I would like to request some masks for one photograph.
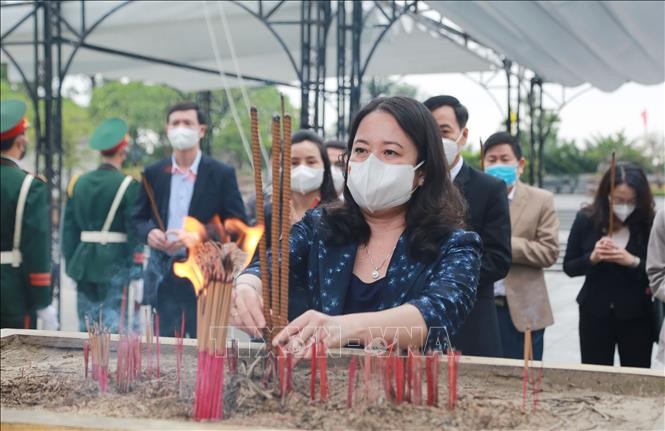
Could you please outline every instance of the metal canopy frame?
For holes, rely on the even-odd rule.
[[[334,100],[337,108],[337,138],[344,139],[349,120],[360,107],[362,86],[366,71],[378,47],[392,25],[406,15],[466,49],[495,64],[500,56],[476,41],[466,34],[418,13],[421,0],[385,1],[301,1],[299,20],[279,20],[276,15],[285,4],[284,0],[277,2],[256,1],[256,10],[237,0],[230,1],[263,23],[283,49],[299,81],[299,85],[248,75],[221,71],[225,76],[260,83],[300,88],[301,93],[300,127],[310,127],[325,135],[325,104]],[[151,63],[209,74],[220,74],[219,70],[90,43],[86,40],[104,21],[118,11],[132,4],[136,0],[126,0],[119,3],[93,22],[87,21],[85,0],[76,0],[80,5],[80,32],[62,15],[61,1],[37,0],[18,3],[1,4],[3,8],[31,5],[31,10],[0,36],[0,48],[18,72],[27,89],[33,105],[35,114],[36,153],[35,170],[47,178],[51,198],[50,207],[53,223],[51,227],[54,294],[60,299],[60,273],[59,222],[63,203],[62,186],[62,84],[80,48]],[[327,90],[325,80],[328,36],[334,24],[336,28],[336,90]],[[24,70],[11,54],[11,46],[33,46],[34,81],[29,81]],[[295,59],[278,30],[287,26],[299,26],[301,58]],[[22,25],[32,19],[33,40],[9,42],[5,39]],[[368,37],[366,23],[371,14],[380,14],[382,21],[372,27],[381,31],[369,44],[363,44],[363,39]],[[198,92],[197,99],[209,118],[215,111],[212,105],[215,101],[210,91]],[[510,68],[507,68],[508,90],[508,113],[511,105]],[[63,45],[74,47],[68,57],[64,58],[62,50]],[[210,152],[210,144],[208,136],[203,143],[204,151]],[[74,38],[62,36],[63,27],[73,34]],[[539,81],[532,82],[531,89],[543,87]],[[534,112],[542,113],[542,109],[529,109],[533,119]],[[542,138],[539,134],[540,155],[542,159]],[[362,46],[369,47],[367,52],[361,52]],[[532,132],[532,148],[536,140]]]

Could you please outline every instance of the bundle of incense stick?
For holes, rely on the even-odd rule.
[[[327,348],[323,341],[317,341],[311,345],[311,364],[310,387],[310,399],[315,402],[316,398],[316,376],[319,375],[319,396],[321,401],[326,401],[329,395],[327,373]]]
[[[137,379],[140,374],[141,358],[141,340],[139,335],[134,333],[121,335],[118,342],[117,351],[116,386],[117,390],[122,393],[127,392],[131,389],[133,382]]]
[[[261,154],[258,125],[258,115],[256,107],[252,107],[250,111],[251,136],[252,150],[252,157],[254,172],[256,204],[257,225],[265,226],[265,219],[264,196],[263,191]],[[269,276],[267,256],[267,240],[264,234],[259,241],[259,251],[260,273],[263,289],[263,313],[267,320],[270,316],[271,304],[266,293],[268,284]],[[271,342],[271,328],[266,328],[268,329],[264,335],[267,343]]]
[[[176,348],[176,383],[178,388],[178,392],[180,393],[181,387],[181,372],[183,360],[184,346],[184,338],[185,318],[185,314],[182,310],[181,318],[181,322],[180,331],[174,330],[175,334]]]
[[[456,404],[457,396],[457,387],[458,365],[460,359],[461,353],[453,348],[449,348],[447,353],[448,363],[448,405],[449,409],[454,410]]]
[[[90,325],[89,321],[86,317],[86,326],[88,334],[88,343],[92,359],[92,378],[98,381],[100,392],[106,392],[108,389],[108,370],[110,346],[110,331],[101,324],[101,314],[100,320]]]
[[[363,372],[362,376],[364,387],[364,399],[369,404],[380,402],[384,399],[396,403],[408,402],[420,406],[423,402],[423,377],[426,378],[427,398],[427,406],[438,406],[438,384],[440,364],[440,352],[431,352],[425,355],[417,354],[410,350],[405,357],[390,348],[387,352],[380,353],[366,350],[363,362]],[[457,353],[457,362],[459,359],[459,353]],[[425,372],[425,376],[423,376],[423,368]],[[349,398],[351,393],[349,388]]]
[[[153,370],[153,362],[157,353],[157,349],[155,347],[155,341],[154,330],[155,326],[154,315],[154,310],[145,309],[145,345],[146,367],[146,374],[149,379],[152,378]]]
[[[282,102],[282,121],[278,115],[272,117],[272,190],[271,250],[272,262],[269,272],[267,254],[267,239],[262,237],[259,246],[259,256],[261,277],[263,289],[263,309],[266,320],[266,330],[264,334],[267,343],[271,342],[276,329],[285,326],[288,321],[289,246],[289,238],[291,226],[291,116],[285,115]],[[254,171],[257,213],[257,225],[265,225],[265,220],[258,125],[258,112],[254,106],[250,111],[252,144],[252,156]],[[276,376],[282,372],[277,371]]]
[[[116,387],[119,392],[128,392],[131,388],[132,384],[140,374],[141,358],[141,341],[139,335],[132,333],[125,333],[125,319],[127,303],[127,290],[125,287],[122,294],[119,327],[119,338],[117,350],[116,379]]]
[[[523,401],[522,406],[524,410],[526,410],[527,398],[528,394],[529,376],[529,363],[532,358],[532,348],[531,329],[527,326],[524,336],[524,359],[523,382]]]
[[[524,335],[524,369],[522,395],[523,400],[522,407],[526,412],[528,401],[528,395],[531,391],[532,399],[532,409],[537,408],[538,402],[538,397],[543,376],[543,366],[542,361],[537,371],[534,371],[530,363],[533,359],[532,335],[531,330],[528,326]],[[531,389],[529,392],[529,386]]]
[[[217,420],[223,418],[224,368],[224,361],[226,353],[226,339],[230,308],[233,283],[234,262],[224,249],[224,245],[211,241],[206,241],[195,248],[195,260],[203,276],[203,288],[199,293],[197,300],[197,343],[199,352],[195,395],[193,415],[196,420]]]
[[[350,408],[353,406],[353,394],[356,383],[357,362],[357,358],[354,356],[349,363],[348,370],[348,376],[347,399],[347,407]]]

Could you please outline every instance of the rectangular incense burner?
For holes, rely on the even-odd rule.
[[[538,376],[536,400],[531,392],[523,408],[523,361],[462,356],[458,366],[457,406],[453,411],[448,408],[447,357],[442,355],[439,377],[438,407],[398,403],[380,398],[370,403],[363,398],[363,384],[360,376],[355,388],[357,399],[351,408],[347,407],[348,365],[350,357],[363,355],[364,351],[353,349],[331,350],[328,361],[329,398],[326,402],[309,400],[309,361],[298,361],[293,372],[293,390],[283,402],[272,390],[264,388],[260,381],[247,385],[239,378],[231,382],[227,374],[225,393],[229,393],[230,414],[219,423],[196,422],[191,419],[196,372],[197,349],[195,340],[184,340],[184,363],[180,388],[176,383],[175,338],[162,338],[161,361],[162,374],[159,379],[142,374],[128,393],[117,393],[114,384],[117,336],[112,336],[109,368],[111,379],[108,392],[101,394],[96,382],[84,376],[83,346],[88,334],[81,333],[2,329],[0,340],[1,368],[1,430],[97,430],[248,429],[444,429],[448,430],[481,429],[664,429],[665,375],[657,370],[580,365],[560,365],[533,363],[530,370]],[[240,342],[239,369],[246,370],[263,345]],[[363,375],[361,359],[357,375]]]

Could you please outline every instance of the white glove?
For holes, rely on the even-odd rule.
[[[41,324],[42,329],[49,330],[59,330],[58,314],[54,306],[52,305],[47,306],[47,307],[37,310],[37,317],[41,320],[42,326]]]
[[[130,284],[130,288],[133,289],[133,298],[134,302],[138,303],[142,303],[143,297],[143,292],[144,282],[142,278],[140,279],[131,281]]]

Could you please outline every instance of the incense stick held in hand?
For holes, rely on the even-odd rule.
[[[615,152],[612,152],[611,158],[610,173],[610,185],[609,208],[609,212],[608,217],[609,221],[608,232],[608,236],[612,237],[614,230],[614,217],[615,219],[614,210],[614,197],[615,183],[616,165]]]

